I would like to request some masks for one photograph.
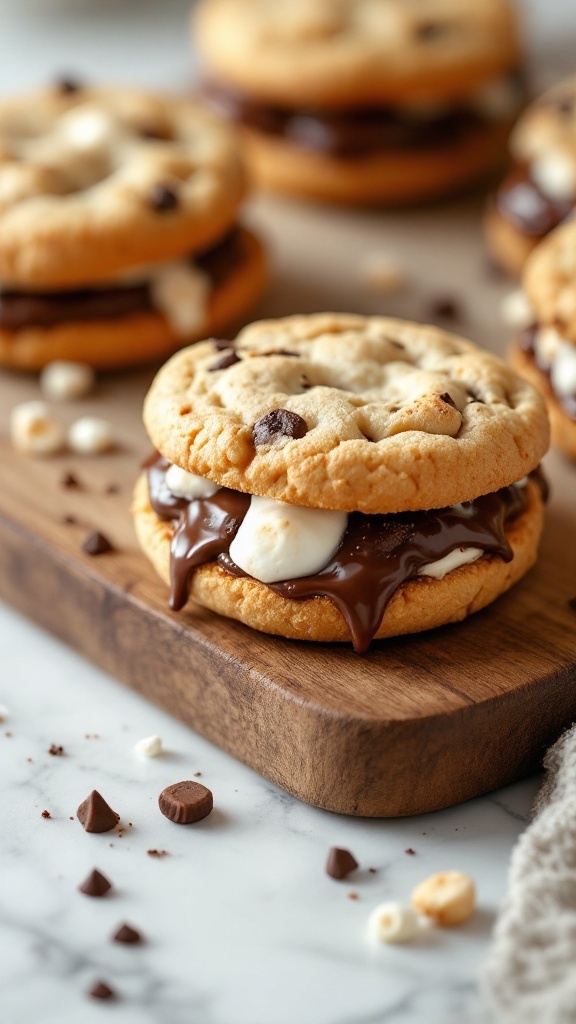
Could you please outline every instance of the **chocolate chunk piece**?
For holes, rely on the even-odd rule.
[[[448,392],[444,392],[438,396],[440,400],[454,408],[457,408],[454,401]]]
[[[276,437],[281,436],[295,439],[302,438],[308,431],[307,423],[300,415],[284,409],[275,409],[261,417],[256,421],[253,427],[253,442],[257,446],[271,443]]]
[[[231,350],[223,355],[221,359],[209,367],[209,372],[213,372],[225,369],[241,361],[235,351]]]
[[[445,23],[431,21],[423,21],[416,25],[414,32],[417,39],[421,41],[431,41],[436,39],[445,34],[447,27]]]
[[[114,812],[98,791],[93,790],[87,798],[80,805],[77,810],[77,817],[86,832],[95,833],[102,833],[112,830],[120,819],[120,815]]]
[[[173,210],[178,206],[178,198],[174,189],[170,186],[158,183],[154,186],[150,194],[150,204],[153,209],[159,212],[165,212]]]
[[[576,612],[576,596],[568,601],[569,606],[572,610]]]
[[[404,850],[405,854],[413,856],[414,854],[415,856],[415,850],[412,848],[408,848]]]
[[[48,753],[53,756],[64,756],[64,749],[62,745],[51,744],[50,749],[49,747]]]
[[[105,982],[101,980],[97,980],[88,991],[88,995],[92,998],[100,1000],[112,1000],[116,998],[116,994],[112,988]]]
[[[114,550],[113,546],[106,536],[98,531],[95,531],[87,536],[81,546],[84,552],[92,556],[98,556],[102,554],[110,552]]]
[[[140,933],[129,925],[124,922],[117,930],[112,937],[113,941],[125,944],[138,944],[142,942],[142,937]]]
[[[82,87],[82,83],[77,79],[71,76],[62,76],[57,79],[55,83],[57,91],[64,95],[72,95],[81,91]]]
[[[79,887],[79,891],[88,896],[93,897],[103,897],[112,887],[111,882],[100,872],[95,868]]]
[[[41,816],[45,819],[51,819],[51,814],[48,810],[44,810],[41,812]]]
[[[60,482],[60,486],[67,489],[73,489],[80,488],[80,483],[76,476],[71,472],[66,472],[61,478]]]
[[[462,312],[456,300],[449,296],[439,296],[430,304],[429,311],[430,316],[434,319],[440,319],[452,321],[460,321],[462,318]]]
[[[334,847],[330,849],[326,865],[326,873],[331,877],[338,880],[344,879],[352,872],[358,868],[358,863],[354,857],[348,850]]]
[[[159,798],[159,808],[164,815],[175,823],[186,824],[198,821],[209,815],[213,808],[213,796],[210,790],[201,784],[193,781],[182,781],[163,790]]]

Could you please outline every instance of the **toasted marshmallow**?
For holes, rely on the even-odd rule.
[[[156,309],[166,317],[176,334],[184,338],[200,330],[207,319],[207,309],[211,285],[209,277],[202,271],[185,261],[176,261],[164,265],[153,275],[151,283],[152,302]]]
[[[247,513],[230,547],[230,557],[246,573],[265,584],[313,575],[325,567],[340,545],[347,525],[347,514],[343,512],[309,508],[292,505],[264,497],[253,496]]]
[[[463,548],[461,547],[442,558],[421,568],[418,575],[428,576],[437,579],[443,579],[448,573],[461,566],[472,563],[481,557],[484,553],[482,549],[473,547]]]
[[[550,369],[550,378],[554,391],[562,397],[576,396],[576,346],[568,341],[562,340],[558,345],[555,356]]]
[[[533,309],[525,295],[521,289],[516,289],[504,297],[501,304],[501,314],[504,321],[508,326],[521,331],[526,329],[535,322],[536,317]]]
[[[64,447],[65,439],[65,430],[61,423],[52,416],[48,407],[43,401],[29,401],[18,405],[12,410],[10,421],[10,432],[12,444],[17,451],[23,454],[43,457],[56,453]]]
[[[531,175],[536,184],[545,195],[558,200],[571,199],[576,196],[576,161],[570,156],[560,151],[549,153],[534,160],[531,166]]]
[[[166,473],[165,479],[167,487],[174,496],[191,501],[196,499],[209,498],[218,491],[220,486],[205,478],[188,472],[175,465],[171,465]]]
[[[44,368],[40,376],[40,387],[45,399],[56,401],[72,401],[86,396],[95,388],[95,373],[91,366],[83,363],[67,361],[53,361]]]

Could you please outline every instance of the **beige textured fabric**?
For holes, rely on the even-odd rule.
[[[519,840],[512,857],[507,898],[496,926],[491,952],[480,978],[481,993],[492,1024],[569,1024],[576,1020],[576,727],[572,726],[550,750],[545,759],[546,779],[537,799],[532,823]]]

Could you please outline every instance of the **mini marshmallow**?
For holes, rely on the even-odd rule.
[[[533,309],[527,299],[524,293],[521,289],[516,289],[505,296],[502,301],[500,309],[502,318],[507,325],[514,329],[522,331],[531,326],[535,321],[536,317]]]
[[[48,364],[42,371],[40,378],[40,387],[45,399],[56,401],[71,401],[84,397],[94,390],[95,382],[95,372],[88,364],[64,361],[55,361]]]
[[[253,496],[247,513],[229,549],[231,559],[247,574],[264,583],[269,583],[312,575],[320,571],[329,561],[340,545],[347,525],[347,516],[346,512],[323,510],[296,506],[264,497]]]
[[[565,344],[565,340],[555,327],[544,327],[537,331],[535,339],[535,348],[539,361],[549,367],[554,362],[561,347]]]
[[[530,167],[532,179],[545,195],[558,200],[571,199],[576,197],[576,160],[567,154],[559,151],[549,153],[534,160]]]
[[[29,401],[16,406],[12,411],[10,421],[10,433],[12,444],[17,451],[23,454],[35,456],[45,456],[57,453],[64,447],[65,439],[65,429],[51,414],[47,405],[40,401]]]
[[[555,357],[550,367],[550,378],[554,390],[559,396],[564,397],[576,396],[576,346],[567,341],[562,341],[558,346]]]
[[[108,421],[93,417],[83,417],[74,422],[68,432],[68,443],[71,450],[79,454],[94,455],[103,453],[114,447],[115,443],[112,428]]]
[[[366,255],[362,260],[359,267],[360,275],[365,286],[376,293],[383,294],[391,294],[401,291],[406,285],[407,281],[405,272],[391,254],[383,250],[374,250]]]
[[[461,566],[472,563],[480,558],[484,554],[483,550],[473,547],[464,548],[460,547],[442,558],[421,568],[418,573],[418,575],[430,577],[437,579],[443,579],[448,573]]]
[[[394,944],[409,942],[415,938],[419,929],[419,921],[418,916],[412,907],[403,903],[390,901],[377,906],[370,915],[368,922],[368,929],[370,937],[375,941]]]
[[[88,150],[99,149],[108,145],[113,139],[117,131],[116,122],[111,114],[96,107],[85,105],[78,107],[73,107],[62,116],[60,120],[59,130],[62,137],[71,145],[80,150]]]
[[[153,276],[151,283],[151,294],[154,307],[166,317],[174,331],[180,336],[185,338],[200,330],[206,321],[211,283],[209,277],[189,262],[179,261],[163,265]]]
[[[463,923],[471,917],[475,909],[476,896],[474,883],[466,874],[456,871],[448,871],[435,874],[420,883],[412,892],[411,903],[416,910],[432,919],[437,924],[443,926],[455,926]]]
[[[174,496],[191,501],[196,499],[209,498],[219,489],[219,485],[201,476],[190,473],[175,465],[171,465],[167,471],[165,477],[167,487]]]
[[[162,741],[160,737],[156,735],[152,735],[152,736],[139,740],[134,747],[135,752],[142,757],[152,758],[161,755],[163,751]]]

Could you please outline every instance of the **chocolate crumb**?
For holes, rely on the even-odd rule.
[[[178,206],[178,197],[173,187],[163,184],[157,183],[151,191],[149,199],[151,207],[158,212],[165,212],[173,210]]]
[[[129,925],[125,923],[118,927],[112,938],[113,941],[125,944],[138,944],[142,942],[142,937],[140,933]]]
[[[60,486],[67,489],[76,489],[82,487],[77,477],[71,472],[67,472],[63,474],[60,480]]]
[[[77,809],[77,817],[85,831],[91,833],[104,833],[115,827],[120,817],[107,803],[98,791],[93,790]]]
[[[69,818],[69,820],[73,821],[74,819],[75,821],[74,816],[70,815]]]
[[[408,848],[404,850],[405,854],[413,856],[415,855],[415,850],[412,848]]]
[[[73,515],[64,515],[62,520],[65,524],[69,525],[73,525],[77,523],[78,522],[77,518]]]
[[[88,995],[92,998],[100,1000],[112,1000],[116,998],[116,993],[105,981],[97,980],[88,991]]]
[[[369,867],[368,870],[369,873],[376,874],[378,871],[378,869],[374,867]]]
[[[441,296],[432,301],[429,308],[429,313],[432,319],[437,319],[447,320],[455,322],[462,320],[462,313],[459,305],[456,300],[448,296]]]
[[[347,898],[350,900],[355,901],[359,899],[359,895],[356,891],[352,891],[348,893],[347,894]]]
[[[444,392],[438,396],[441,401],[448,405],[452,406],[453,408],[457,408],[455,403],[451,396],[448,392]]]
[[[33,759],[31,757],[27,757],[27,759],[26,759],[28,763],[33,763]]]
[[[358,863],[354,857],[348,850],[334,847],[329,850],[325,871],[331,877],[338,880],[344,879],[352,872],[358,868]]]
[[[114,550],[113,546],[106,536],[97,531],[93,531],[84,541],[81,546],[81,549],[90,556],[98,556],[102,554],[110,552]]]
[[[106,487],[105,492],[108,495],[113,495],[119,493],[120,489],[118,485],[113,482]]]
[[[209,372],[213,372],[229,368],[231,366],[241,361],[235,351],[232,350],[225,353],[221,359],[209,367]]]
[[[112,888],[112,885],[104,875],[95,868],[79,887],[79,891],[88,896],[97,898],[102,897]]]
[[[153,849],[147,849],[147,854],[152,857],[163,857],[169,855],[169,851],[165,850]]]
[[[53,756],[64,756],[65,752],[62,745],[57,745],[53,743],[49,748],[48,753]]]
[[[308,431],[307,423],[301,416],[288,410],[280,408],[273,410],[259,418],[255,423],[252,431],[254,446],[269,444],[278,437],[282,436],[293,439],[303,438]]]
[[[44,810],[41,812],[41,816],[45,819],[51,819],[51,814],[48,810]]]

